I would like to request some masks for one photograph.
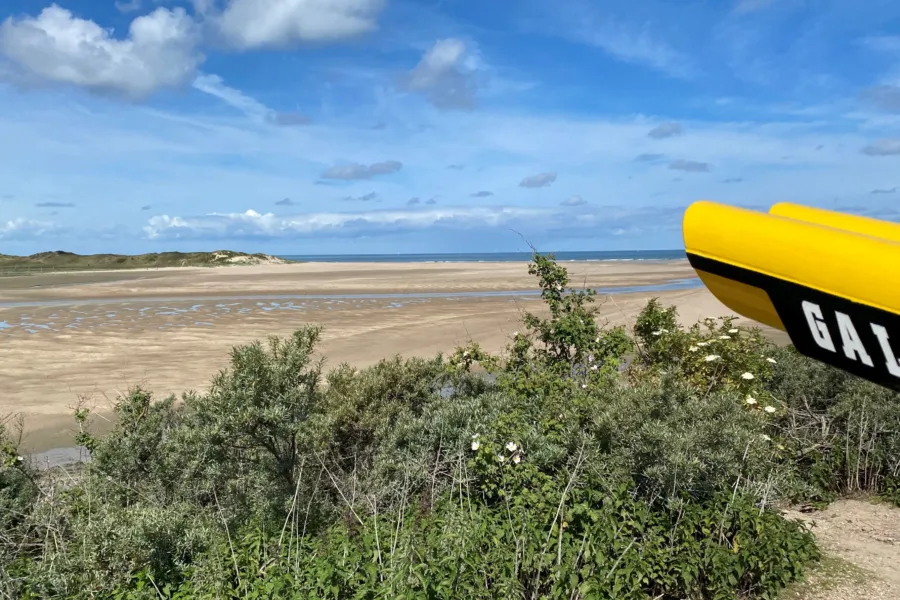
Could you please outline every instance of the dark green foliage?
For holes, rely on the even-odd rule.
[[[4,460],[0,476],[0,513],[0,597],[43,598],[597,598],[712,599],[742,597],[772,598],[818,556],[811,534],[771,507],[782,498],[821,497],[862,488],[900,497],[895,397],[769,345],[757,330],[734,327],[732,319],[708,320],[685,331],[673,310],[651,301],[637,320],[633,334],[596,323],[593,291],[570,290],[567,272],[550,258],[536,255],[529,271],[538,277],[547,311],[529,315],[503,355],[491,356],[474,343],[433,359],[390,358],[363,370],[341,364],[325,375],[316,348],[322,329],[308,326],[290,336],[234,348],[229,367],[215,377],[208,392],[156,400],[139,387],[118,400],[116,429],[101,439],[90,434],[86,411],[75,415],[84,428],[78,442],[92,450],[93,462],[74,478],[38,477],[18,461],[13,437],[0,435]]]

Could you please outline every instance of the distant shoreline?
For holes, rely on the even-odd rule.
[[[467,263],[530,262],[533,256],[533,252],[485,252],[483,253],[413,253],[391,254],[352,254],[306,255],[278,254],[272,255],[283,260],[311,263]],[[605,251],[583,251],[539,252],[546,255],[553,255],[558,262],[607,262],[630,261],[663,261],[686,260],[686,252],[682,249],[667,250]]]

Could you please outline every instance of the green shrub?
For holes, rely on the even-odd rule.
[[[12,597],[217,598],[697,598],[772,597],[818,555],[810,534],[771,508],[782,498],[868,488],[897,493],[895,399],[826,370],[820,382],[816,365],[772,348],[758,330],[734,326],[733,318],[710,319],[684,330],[674,310],[650,301],[630,333],[597,322],[593,290],[571,290],[567,272],[550,258],[536,255],[529,271],[539,279],[547,314],[525,314],[523,327],[501,355],[491,355],[474,343],[433,359],[390,358],[363,370],[341,364],[326,374],[315,350],[323,330],[309,326],[290,336],[234,348],[228,368],[216,375],[209,391],[159,400],[137,387],[117,401],[117,427],[101,439],[84,430],[78,440],[93,451],[93,462],[73,479],[38,478],[18,466],[15,444],[4,445],[4,470],[0,472],[0,501],[18,502],[13,532],[0,537],[0,575],[8,574],[5,594]],[[813,425],[824,414],[837,439],[815,433]],[[798,418],[800,405],[810,405],[810,416]]]

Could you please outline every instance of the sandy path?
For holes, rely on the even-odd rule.
[[[795,586],[785,594],[785,598],[795,598],[803,600],[895,600],[900,597],[900,509],[885,505],[856,500],[842,500],[832,504],[824,511],[804,514],[792,511],[787,515],[813,524],[813,531],[826,556],[820,568],[812,574],[809,581]]]
[[[344,362],[363,367],[395,353],[427,357],[474,339],[492,352],[502,349],[519,324],[522,310],[540,310],[541,304],[535,296],[403,298],[395,295],[409,292],[535,290],[535,281],[524,263],[482,263],[474,264],[411,264],[333,265],[313,264],[212,269],[180,269],[118,274],[120,278],[94,273],[0,279],[0,302],[69,302],[63,305],[0,306],[0,413],[24,412],[30,436],[26,445],[33,451],[71,444],[71,409],[79,395],[89,395],[96,408],[104,411],[117,394],[138,383],[160,395],[204,388],[215,372],[227,364],[230,347],[274,335],[286,335],[308,323],[324,324],[326,331],[321,350],[331,366]],[[692,275],[684,261],[664,263],[569,263],[572,279],[600,289],[662,283]],[[685,323],[730,312],[702,288],[677,291],[621,293],[601,300],[601,314],[613,323],[629,323],[650,297],[657,296],[678,306]],[[363,297],[321,298],[216,299],[212,296],[292,293],[369,294]]]

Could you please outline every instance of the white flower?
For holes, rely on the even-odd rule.
[[[770,405],[767,405],[764,409],[764,411],[771,414],[776,412],[776,408]]]
[[[720,357],[717,355],[712,354],[704,357],[705,362],[711,362],[719,359]]]
[[[471,450],[476,451],[480,448],[480,442],[477,441],[473,441],[471,444]]]
[[[754,379],[754,375],[752,373],[746,372],[741,375],[742,379],[746,380],[750,380]]]
[[[689,349],[690,352],[695,352],[699,350],[698,346],[690,346]]]
[[[599,368],[598,367],[595,363],[595,365],[592,365],[590,368],[591,371],[595,371]]]
[[[663,332],[660,330],[652,332],[654,333],[651,334],[655,336],[660,336]]]
[[[504,456],[502,455],[497,455],[497,458],[498,462],[502,463],[506,460]]]
[[[586,389],[588,387],[587,384],[582,384],[582,389]]]
[[[768,362],[772,364],[777,364],[777,363],[776,359],[769,357],[766,358],[767,362]]]
[[[512,337],[516,337],[520,334],[519,333],[518,331],[514,331],[512,335],[514,336]]]
[[[771,441],[771,437],[766,434],[762,434],[762,439],[766,441]]]
[[[748,395],[745,401],[746,403],[747,404],[752,406],[757,404],[757,400],[751,396]]]
[[[697,345],[699,347],[705,347],[709,345],[709,343],[707,342],[698,342]]]
[[[731,336],[727,335],[721,335],[720,334],[719,339],[724,340],[731,339]]]
[[[468,355],[468,351],[464,351],[462,354],[463,357],[467,357]]]
[[[728,333],[732,334],[739,333],[739,330],[735,328],[733,328],[729,330]]]
[[[515,464],[519,464],[521,461],[521,456],[517,454],[512,459]]]
[[[475,433],[471,435],[472,439],[476,439],[476,438],[480,437],[480,435],[479,433]]]
[[[510,452],[514,452],[518,449],[517,445],[513,442],[508,442],[505,447]]]
[[[589,355],[588,358],[588,362],[593,362],[594,358],[593,355]]]

